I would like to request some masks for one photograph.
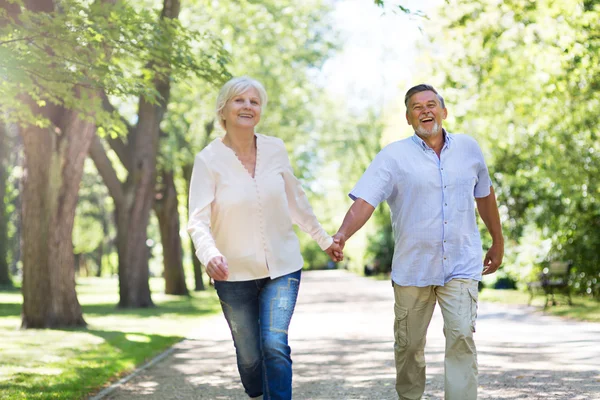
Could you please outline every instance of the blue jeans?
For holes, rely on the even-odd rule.
[[[301,270],[275,279],[265,278],[256,280],[232,282],[224,281],[215,281],[215,287],[226,319],[231,331],[236,351],[238,370],[246,392],[251,398],[263,395],[264,400],[290,400],[292,396],[292,371],[291,350],[288,344],[288,329],[296,303],[301,275]]]

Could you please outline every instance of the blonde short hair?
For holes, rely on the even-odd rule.
[[[260,82],[247,76],[233,78],[225,83],[218,93],[216,104],[216,112],[219,123],[224,130],[225,128],[225,121],[222,117],[221,112],[230,99],[245,92],[251,88],[254,88],[258,92],[262,110],[266,107],[267,101],[267,96],[266,91]]]

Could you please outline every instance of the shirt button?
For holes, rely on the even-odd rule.
[[[444,224],[447,224],[447,221],[444,221]]]
[[[447,203],[443,204],[446,206],[447,206]]]
[[[444,188],[447,188],[446,184],[445,186],[444,184]]]
[[[445,258],[444,256],[444,260],[447,260],[446,256]]]
[[[442,242],[447,243],[447,241],[445,240]]]

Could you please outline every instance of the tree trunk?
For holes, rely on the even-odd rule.
[[[117,220],[117,248],[119,260],[118,272],[119,278],[119,288],[120,300],[118,306],[122,308],[140,308],[153,307],[149,285],[149,274],[148,251],[146,242],[147,236],[146,232],[151,204],[152,203],[142,196],[153,197],[147,190],[149,186],[147,182],[139,185],[139,195],[134,197],[134,193],[126,197],[131,198],[130,206],[119,206],[115,204]],[[147,171],[152,173],[152,177],[146,175],[146,181],[154,176],[153,171]],[[127,193],[133,192],[130,188]]]
[[[177,194],[172,171],[166,171],[162,173],[162,180],[160,190],[157,194],[157,198],[154,207],[159,223],[163,251],[164,267],[165,293],[173,295],[189,295],[186,285],[183,264],[183,253],[180,232],[180,222],[179,218]]]
[[[161,97],[154,105],[141,96],[138,108],[138,125],[129,131],[126,144],[117,139],[109,142],[121,160],[128,172],[127,181],[122,185],[118,179],[116,173],[104,151],[102,143],[94,143],[90,153],[114,200],[117,225],[117,245],[119,260],[119,291],[120,295],[119,308],[140,308],[153,306],[148,281],[149,275],[148,250],[146,245],[148,224],[151,210],[153,206],[160,125],[168,103],[170,91],[169,77],[164,72],[154,78],[154,87]],[[178,18],[180,7],[179,0],[164,0],[161,18],[170,19]],[[106,97],[104,106],[111,107]],[[169,67],[161,65],[162,69]]]
[[[95,131],[95,126],[78,118],[77,113],[72,111],[63,111],[62,129],[43,129],[31,126],[22,127],[21,132],[23,139],[25,158],[25,178],[23,192],[23,293],[22,328],[52,328],[82,326],[86,326],[75,290],[75,282],[72,234],[79,187],[83,171],[83,165],[92,138]]]
[[[45,129],[30,125],[21,127],[20,133],[23,140],[25,176],[23,186],[22,215],[23,274],[22,291],[23,297],[22,328],[55,328],[86,326],[76,294],[75,285],[72,234],[79,186],[83,172],[83,164],[95,129],[94,125],[79,119],[77,112],[67,111],[51,105],[41,108],[30,98],[23,96],[22,100],[28,103],[34,113],[49,118],[56,125]],[[54,8],[53,0],[29,0],[24,3],[32,12],[52,12]]]
[[[8,176],[8,165],[7,161],[9,148],[8,147],[9,143],[7,135],[6,123],[0,121],[0,285],[5,286],[12,286],[12,282],[9,275],[8,254],[8,224],[5,204],[6,198],[6,191]]]
[[[195,291],[203,291],[206,289],[204,284],[203,277],[202,266],[200,261],[195,254],[195,247],[192,240],[190,240],[190,247],[193,264],[194,275],[195,283]],[[188,193],[187,200],[187,209],[189,214],[189,191],[191,183],[191,179],[193,164],[187,164],[183,166],[183,173],[186,184],[186,192]]]

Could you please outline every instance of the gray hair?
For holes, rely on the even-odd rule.
[[[419,84],[409,89],[406,94],[404,101],[408,111],[408,103],[410,99],[413,95],[417,93],[426,91],[430,91],[434,92],[437,96],[441,104],[442,109],[443,108],[447,108],[445,106],[445,102],[443,98],[437,91],[433,86],[426,84]]]
[[[229,100],[234,97],[243,93],[252,88],[256,89],[258,93],[262,109],[267,105],[267,97],[266,90],[260,82],[247,76],[242,76],[240,77],[236,77],[231,79],[223,85],[218,94],[216,104],[216,112],[219,123],[225,130],[225,122],[221,115],[221,112]]]

